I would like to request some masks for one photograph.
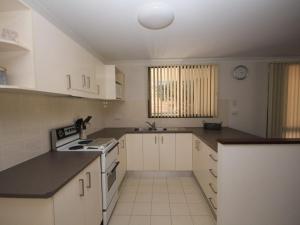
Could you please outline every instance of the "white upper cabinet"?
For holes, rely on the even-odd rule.
[[[96,67],[96,59],[89,53],[43,17],[37,13],[33,11],[33,24],[34,29],[33,33],[34,39],[34,47],[36,75],[36,88],[39,90],[55,93],[67,94],[85,97],[85,93],[80,92],[85,92],[96,93],[95,79]]]
[[[101,65],[101,64],[97,66],[97,71],[96,80],[99,82],[97,83],[99,90],[99,97],[100,99],[113,100],[124,100],[125,75],[119,70],[117,69],[115,65]]]
[[[0,0],[0,66],[7,69],[7,87],[12,86],[22,88],[27,88],[31,89],[35,88],[35,83],[34,68],[32,46],[32,11],[23,3],[16,0]]]
[[[7,69],[8,81],[7,85],[0,87],[1,88],[29,89],[35,91],[89,98],[111,100],[124,98],[124,75],[114,66],[109,65],[107,66],[50,22],[38,13],[18,0],[0,0],[0,31],[2,34],[2,29],[17,32],[18,36],[15,41],[8,38],[3,38],[0,34],[0,66]]]

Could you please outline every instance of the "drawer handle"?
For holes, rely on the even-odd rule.
[[[88,177],[88,183],[87,188],[91,188],[92,187],[91,180],[91,172],[86,172],[86,174]]]
[[[67,76],[66,74],[67,80],[67,89],[71,89],[71,76],[69,73]]]
[[[80,197],[83,197],[85,195],[84,186],[84,179],[79,179],[79,181],[81,184],[81,192]]]
[[[214,158],[212,154],[209,154],[209,156],[213,161],[217,162],[218,160]]]
[[[212,207],[216,210],[217,210],[217,207],[214,205],[213,200],[212,198],[208,198],[208,200],[209,200]]]
[[[217,192],[214,188],[212,183],[209,183],[209,185],[212,191],[216,194],[217,194]]]
[[[213,171],[213,169],[209,169],[209,171],[213,177],[217,178],[217,176]]]

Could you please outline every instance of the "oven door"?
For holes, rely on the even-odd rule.
[[[107,170],[108,171],[102,174],[103,183],[102,181],[103,187],[103,205],[104,209],[107,209],[113,198],[118,189],[117,180],[117,167],[119,166],[119,162],[116,162],[112,164],[112,166]]]

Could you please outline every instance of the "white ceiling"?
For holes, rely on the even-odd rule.
[[[145,3],[154,2],[150,0],[24,0],[36,8],[42,8],[63,27],[72,30],[73,38],[82,40],[106,60],[156,59],[206,58],[241,57],[266,57],[289,56],[300,56],[300,0],[295,0],[175,0],[162,0],[175,9],[175,20],[171,26],[161,30],[148,30],[142,27],[137,21],[137,10]]]

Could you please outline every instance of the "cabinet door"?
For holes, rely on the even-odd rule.
[[[159,170],[159,141],[158,138],[160,137],[156,134],[143,134],[143,152],[144,166],[144,170],[155,171]]]
[[[102,219],[102,205],[101,184],[101,177],[100,158],[96,159],[91,165],[84,170],[85,182],[86,193],[85,194],[85,208],[84,206],[85,212],[86,224],[84,225],[98,225],[101,223]]]
[[[170,171],[175,170],[175,134],[160,134],[159,136],[160,148],[159,154],[160,152],[159,158],[160,166],[160,170]]]
[[[119,186],[124,178],[125,174],[126,174],[127,166],[127,157],[125,141],[125,137],[124,136],[120,139],[119,140],[119,144],[118,149],[119,147],[118,156],[118,160],[120,163],[118,167],[117,168],[117,182],[118,186]]]
[[[201,144],[199,139],[198,138],[193,136],[193,152],[192,157],[193,161],[192,165],[193,163],[193,172],[195,176],[199,183],[200,183],[199,173],[200,163],[200,144]]]
[[[176,134],[176,170],[181,171],[192,171],[192,134],[188,133],[183,133],[181,134]]]
[[[58,193],[54,195],[53,200],[54,198],[54,211],[55,225],[82,225],[86,223],[85,218],[85,209],[84,211],[85,203],[85,198],[84,194],[85,190],[84,183],[84,176],[83,171],[71,181],[62,188]]]
[[[126,137],[127,157],[127,166],[128,170],[134,171],[135,170],[143,170],[143,147],[142,134],[127,134]]]

